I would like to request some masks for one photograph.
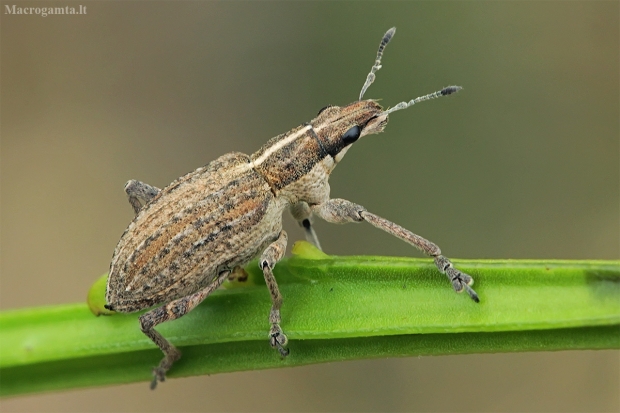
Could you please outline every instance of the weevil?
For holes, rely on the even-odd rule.
[[[466,291],[476,303],[480,300],[472,287],[472,277],[456,269],[435,244],[347,200],[330,198],[329,176],[350,147],[361,137],[383,132],[390,114],[423,101],[451,94],[462,89],[458,86],[450,86],[385,110],[373,99],[362,100],[367,88],[374,82],[385,48],[395,34],[395,28],[391,28],[383,36],[373,65],[363,86],[358,100],[346,106],[326,106],[310,121],[271,139],[252,156],[236,152],[226,154],[160,189],[132,179],[124,187],[136,215],[118,242],[111,261],[106,293],[107,309],[120,312],[133,312],[157,306],[139,317],[141,331],[162,350],[165,356],[153,371],[152,388],[165,379],[166,373],[181,355],[175,346],[154,329],[158,324],[178,318],[191,311],[229,277],[257,256],[273,302],[268,318],[271,326],[268,335],[269,342],[283,357],[288,355],[287,338],[280,327],[282,298],[272,271],[284,254],[288,236],[282,228],[282,214],[287,207],[296,221],[304,228],[307,240],[321,248],[310,219],[315,215],[329,222],[339,224],[364,221],[409,243],[433,259],[439,272],[446,274],[456,292]]]

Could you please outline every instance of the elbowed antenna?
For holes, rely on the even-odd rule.
[[[402,102],[384,112],[389,115],[393,112],[400,110],[405,109],[417,103],[428,100],[452,94],[458,92],[463,88],[460,86],[449,86],[439,91],[416,98],[408,102]]]
[[[374,64],[371,69],[371,72],[369,73],[360,93],[359,100],[361,101],[366,91],[370,85],[374,82],[375,78],[375,74],[381,67],[381,59],[385,48],[395,34],[396,28],[392,27],[385,33],[382,39],[378,50],[376,59]]]

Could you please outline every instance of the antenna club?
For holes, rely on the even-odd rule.
[[[449,95],[453,93],[455,93],[461,90],[463,88],[460,86],[448,86],[440,91],[440,94],[443,96]]]
[[[396,30],[396,27],[392,27],[385,33],[383,38],[381,44],[385,46],[391,39],[394,35]]]

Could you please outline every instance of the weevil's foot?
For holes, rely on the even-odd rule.
[[[164,382],[166,378],[165,375],[165,370],[160,367],[158,367],[153,369],[153,380],[152,380],[150,385],[150,389],[153,390],[157,387],[158,382]]]
[[[153,369],[153,379],[150,385],[151,390],[154,390],[156,387],[158,382],[164,382],[166,379],[166,372],[172,367],[173,363],[181,358],[181,352],[173,346],[167,349],[168,351],[164,359],[160,362],[159,366]]]
[[[475,303],[479,303],[479,298],[476,292],[470,287],[474,282],[473,278],[467,274],[462,272],[455,268],[450,265],[445,271],[451,282],[455,291],[460,294],[464,289]]]
[[[477,294],[469,285],[465,284],[464,288],[472,300],[478,303],[480,302],[479,298]]]
[[[282,357],[286,357],[289,353],[289,351],[286,347],[288,340],[287,336],[283,333],[281,328],[278,323],[273,323],[269,333],[270,343],[271,347],[277,349]]]
[[[447,275],[451,282],[455,291],[459,293],[465,290],[473,301],[477,303],[480,301],[476,292],[470,287],[474,281],[472,277],[454,268],[450,260],[442,255],[437,255],[434,259],[436,265],[439,270]]]

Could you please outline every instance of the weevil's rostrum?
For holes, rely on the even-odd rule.
[[[122,236],[113,254],[106,294],[107,308],[115,311],[133,312],[160,305],[140,317],[141,330],[164,352],[164,358],[154,372],[153,389],[180,356],[180,352],[153,328],[158,324],[181,317],[201,302],[227,278],[257,256],[273,302],[269,317],[269,342],[283,356],[288,355],[287,338],[280,326],[280,308],[282,300],[272,269],[284,254],[288,238],[282,227],[282,214],[287,208],[305,230],[307,239],[321,248],[311,223],[311,216],[316,215],[329,222],[341,223],[365,221],[411,244],[433,258],[439,271],[446,274],[457,292],[465,291],[478,303],[478,296],[471,288],[474,279],[455,268],[435,244],[391,222],[369,212],[364,207],[342,199],[330,199],[329,176],[351,145],[363,136],[382,132],[391,113],[422,101],[457,92],[461,87],[451,86],[385,110],[373,100],[362,100],[363,94],[374,80],[385,47],[396,31],[393,27],[383,36],[375,63],[364,84],[359,100],[344,107],[330,106],[323,108],[313,120],[270,140],[258,151],[250,156],[237,152],[224,155],[207,165],[178,179],[162,190],[134,180],[127,182],[125,190],[137,215]]]

